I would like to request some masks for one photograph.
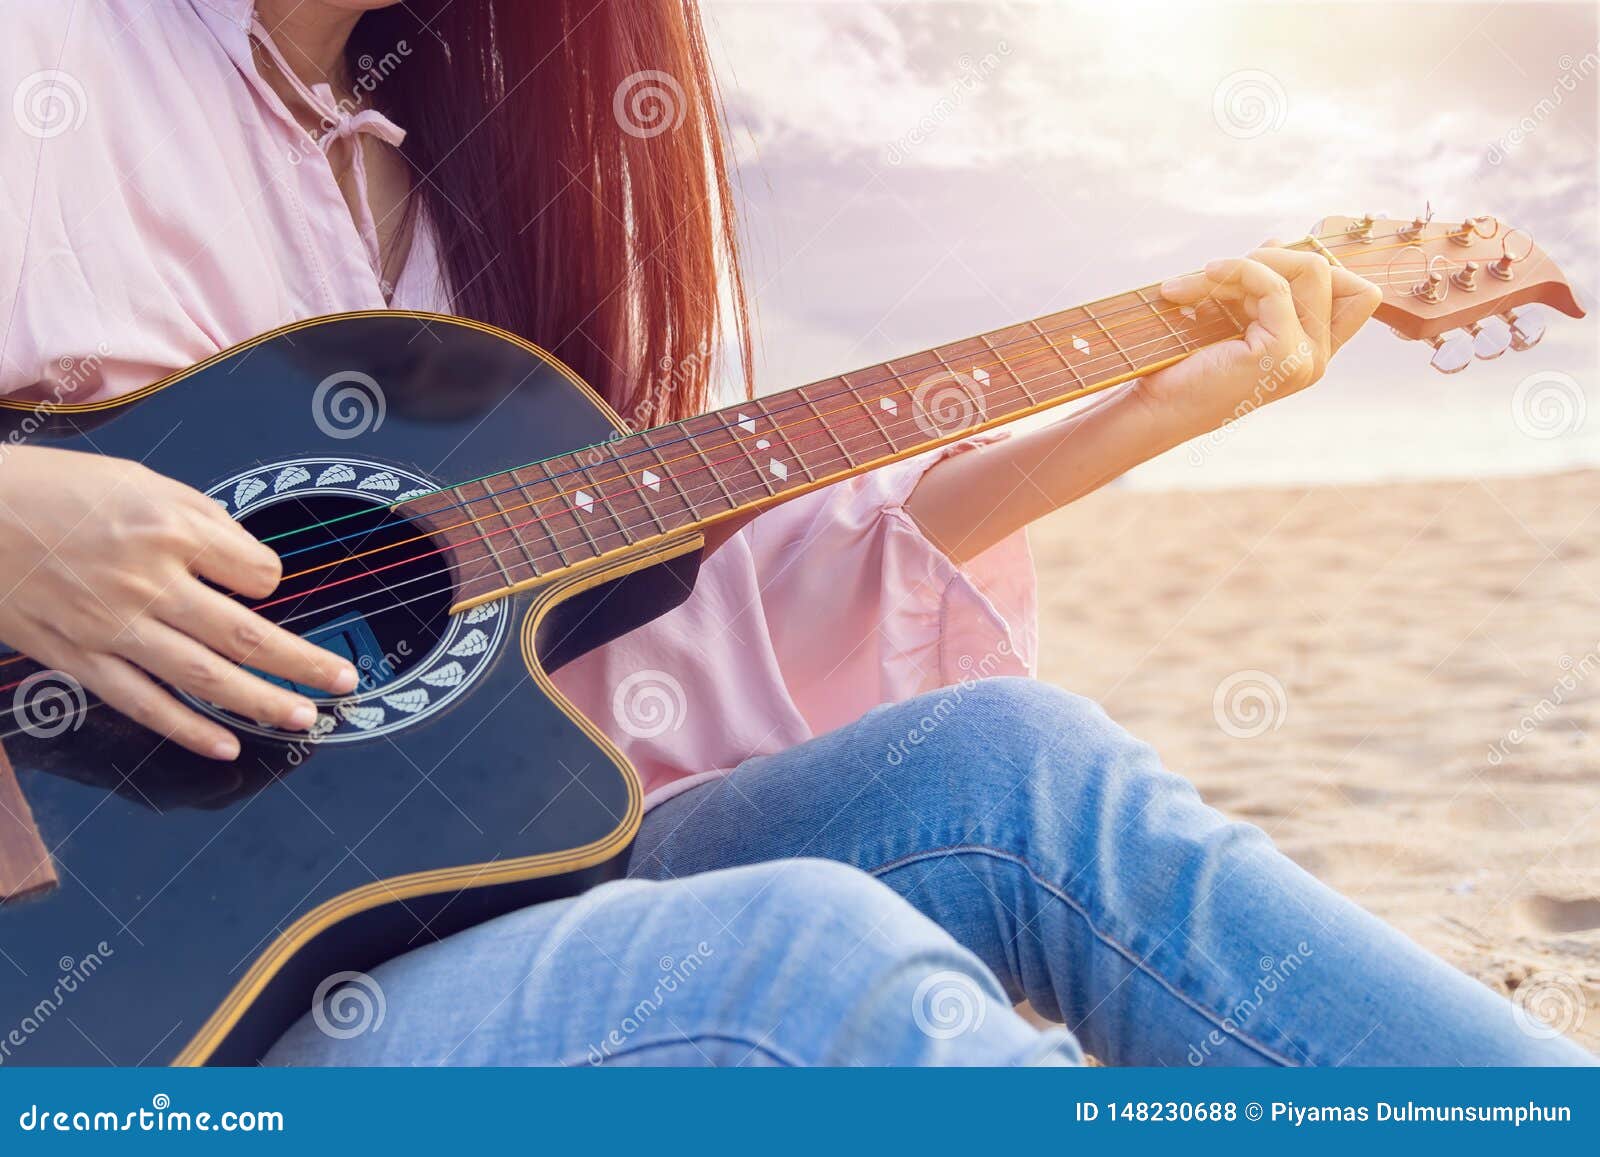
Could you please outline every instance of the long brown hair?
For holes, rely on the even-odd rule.
[[[437,232],[456,312],[514,331],[559,356],[637,427],[675,420],[708,408],[713,357],[726,344],[738,353],[747,392],[750,387],[750,340],[721,108],[694,0],[410,0],[363,14],[348,44],[352,75],[370,73],[376,60],[396,61],[392,75],[373,86],[370,99],[408,131],[403,151],[414,172],[411,212],[425,214]]]

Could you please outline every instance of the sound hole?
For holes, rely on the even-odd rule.
[[[449,626],[448,608],[453,601],[452,581],[441,542],[376,501],[337,495],[309,495],[282,500],[244,515],[241,524],[280,553],[285,579],[261,612],[265,617],[356,664],[364,692],[390,683],[428,655]],[[303,694],[326,698],[325,692],[295,686]]]

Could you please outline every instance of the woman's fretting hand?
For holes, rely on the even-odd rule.
[[[1250,321],[1242,337],[1209,346],[1178,363],[1141,379],[1134,389],[1166,415],[1176,417],[1192,436],[1210,431],[1249,410],[1304,389],[1322,377],[1329,359],[1371,316],[1383,296],[1377,286],[1313,253],[1283,249],[1273,240],[1245,257],[1211,262],[1204,271],[1170,280],[1160,288],[1167,301],[1190,306],[1208,299],[1228,304]]]
[[[242,670],[243,663],[294,682],[340,694],[355,689],[358,674],[348,662],[282,629],[201,580],[258,600],[270,595],[282,577],[279,559],[205,495],[129,461],[49,448],[15,447],[0,465],[0,580],[9,588],[0,602],[0,639],[38,662],[70,675],[116,710],[194,752],[217,759],[235,759],[240,749],[234,733],[185,706],[150,676],[249,718],[296,730],[308,729],[317,717],[312,701]]]

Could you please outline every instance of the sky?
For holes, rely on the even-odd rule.
[[[1153,281],[1276,237],[1299,236],[1327,214],[1374,212],[1408,218],[1430,204],[1443,221],[1485,212],[1532,232],[1590,304],[1600,273],[1597,106],[1600,96],[1600,5],[1502,4],[893,3],[708,0],[703,9],[729,113],[747,228],[748,272],[757,312],[759,387],[779,390]],[[1133,485],[1198,487],[1544,471],[1600,462],[1600,348],[1594,320],[1554,319],[1543,344],[1444,378],[1427,367],[1430,350],[1369,325],[1313,390],[1254,413],[1224,438],[1179,450],[1134,472]]]

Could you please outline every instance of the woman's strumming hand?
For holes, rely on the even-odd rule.
[[[248,718],[300,731],[312,726],[317,710],[308,699],[242,670],[241,663],[332,694],[352,691],[359,680],[351,664],[277,626],[203,581],[258,600],[272,593],[282,574],[278,557],[204,495],[130,461],[62,450],[14,447],[0,465],[0,574],[9,590],[0,603],[0,639],[40,663],[66,673],[123,714],[201,755],[222,759],[236,758],[240,747],[233,733],[177,701],[153,677]]]
[[[1298,392],[1320,379],[1330,358],[1370,317],[1382,299],[1380,288],[1314,253],[1281,248],[1273,240],[1242,258],[1213,261],[1202,272],[1170,280],[1161,287],[1164,298],[1179,305],[1195,305],[1205,300],[1221,301],[1249,321],[1242,337],[1209,346],[1178,363],[1142,378],[1133,389],[1167,416],[1178,420],[1191,436],[1207,432],[1270,401]]]

